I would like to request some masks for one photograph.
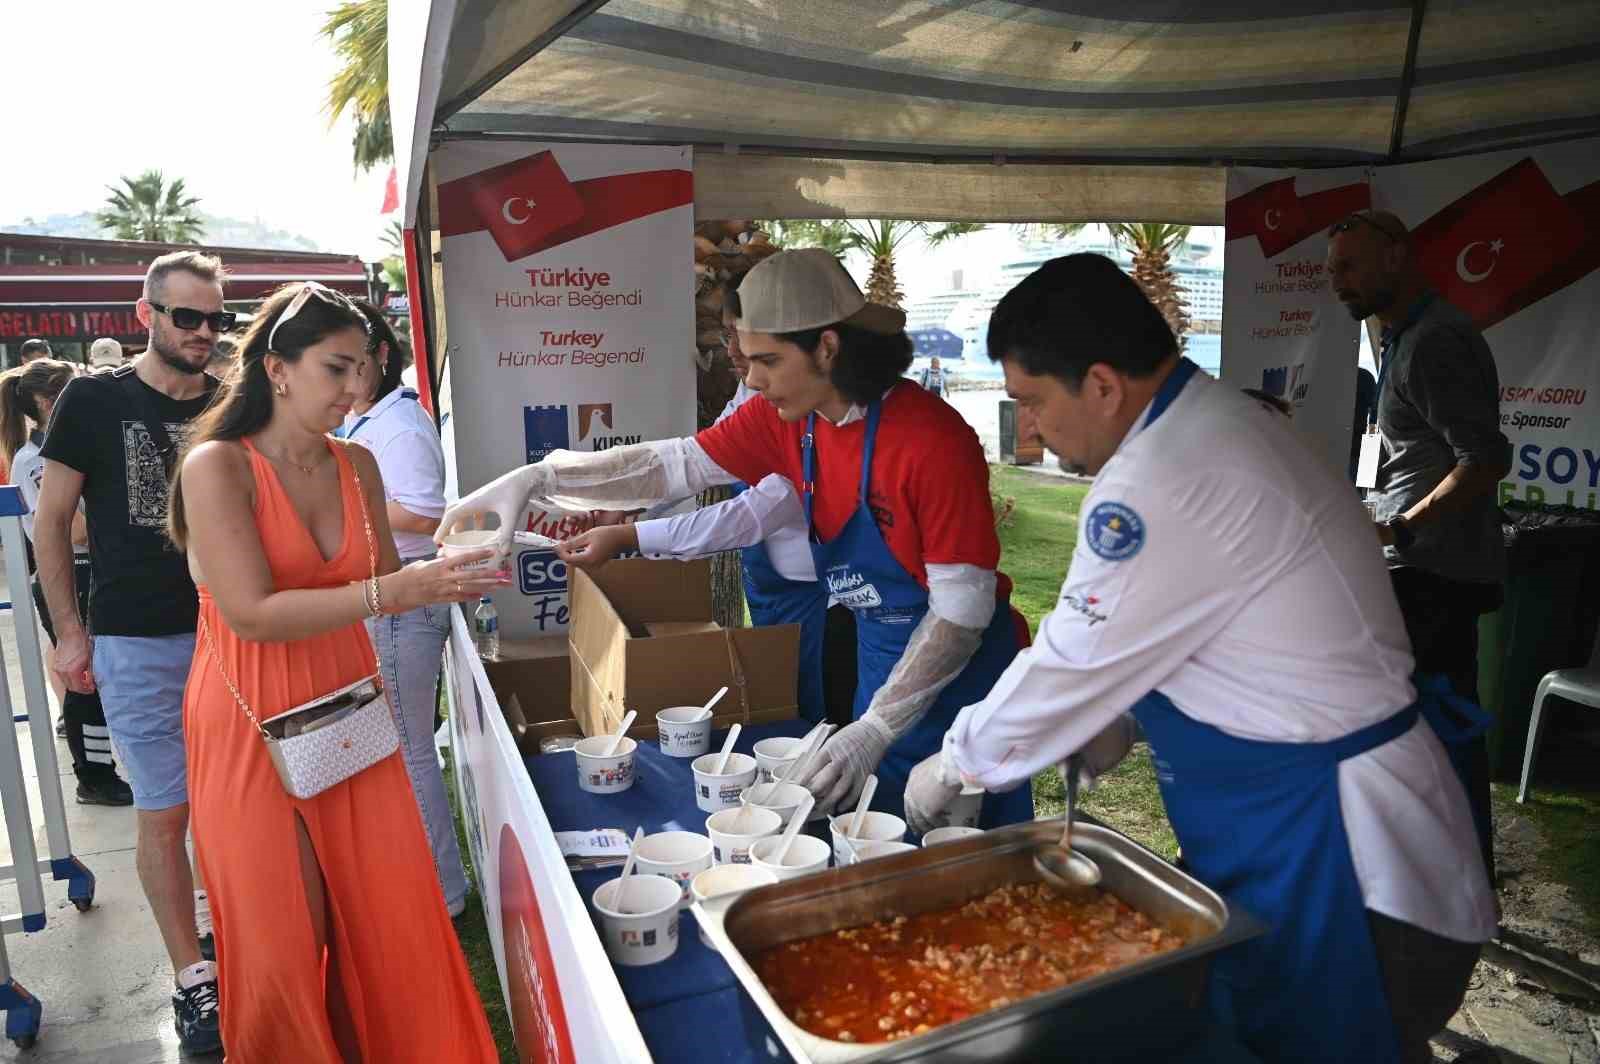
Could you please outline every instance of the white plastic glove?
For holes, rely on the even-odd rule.
[[[517,531],[533,497],[548,495],[555,487],[555,473],[541,462],[517,468],[474,491],[447,508],[434,535],[435,542],[442,544],[449,533],[480,527],[481,514],[494,514],[498,519],[496,544],[502,557],[510,553],[513,533]]]
[[[1099,777],[1115,768],[1126,756],[1141,734],[1139,726],[1131,713],[1123,713],[1081,748],[1078,752],[1081,757],[1080,787],[1086,790],[1094,786]]]
[[[855,801],[859,795],[867,777],[874,773],[884,754],[895,739],[895,735],[874,715],[869,713],[839,731],[823,745],[820,758],[806,778],[793,781],[806,787],[815,799],[815,811],[831,814]]]
[[[963,782],[950,755],[950,745],[947,740],[938,753],[927,758],[914,767],[908,778],[904,799],[905,816],[911,830],[920,835],[940,825],[940,814],[961,793]]]

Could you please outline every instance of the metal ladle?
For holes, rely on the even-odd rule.
[[[1033,857],[1035,867],[1046,881],[1063,890],[1081,890],[1099,885],[1102,877],[1099,866],[1092,858],[1072,849],[1071,840],[1075,814],[1081,759],[1077,754],[1067,759],[1062,769],[1066,786],[1065,826],[1059,846],[1040,846],[1035,851]]]

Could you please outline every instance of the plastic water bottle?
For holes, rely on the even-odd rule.
[[[484,595],[474,614],[474,632],[477,651],[481,660],[489,662],[499,661],[500,652],[500,641],[498,613],[490,597]]]

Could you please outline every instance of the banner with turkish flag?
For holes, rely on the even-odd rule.
[[[1463,310],[1483,333],[1497,364],[1502,429],[1513,444],[1513,468],[1500,484],[1500,499],[1595,508],[1600,505],[1600,360],[1594,357],[1596,335],[1600,335],[1600,140],[1585,139],[1540,147],[1379,169],[1374,178],[1374,204],[1397,214],[1411,229],[1422,269],[1441,298]]]

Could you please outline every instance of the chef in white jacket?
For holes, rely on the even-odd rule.
[[[1081,510],[1077,544],[1057,608],[985,698],[959,712],[940,751],[912,770],[905,802],[913,827],[927,822],[968,782],[1002,792],[1085,747],[1102,770],[1123,751],[1104,748],[1130,710],[1144,729],[1187,868],[1269,925],[1264,937],[1223,954],[1212,975],[1212,1007],[1266,1061],[1426,1062],[1429,1040],[1458,1008],[1480,945],[1496,931],[1495,903],[1480,859],[1466,793],[1443,740],[1459,741],[1476,709],[1437,694],[1431,678],[1415,678],[1406,631],[1364,512],[1338,471],[1302,444],[1291,424],[1182,359],[1167,324],[1130,279],[1103,256],[1076,255],[1051,261],[1013,289],[995,309],[987,348],[1003,365],[1008,393],[1036,414],[1045,443],[1068,465],[1097,476]]]

